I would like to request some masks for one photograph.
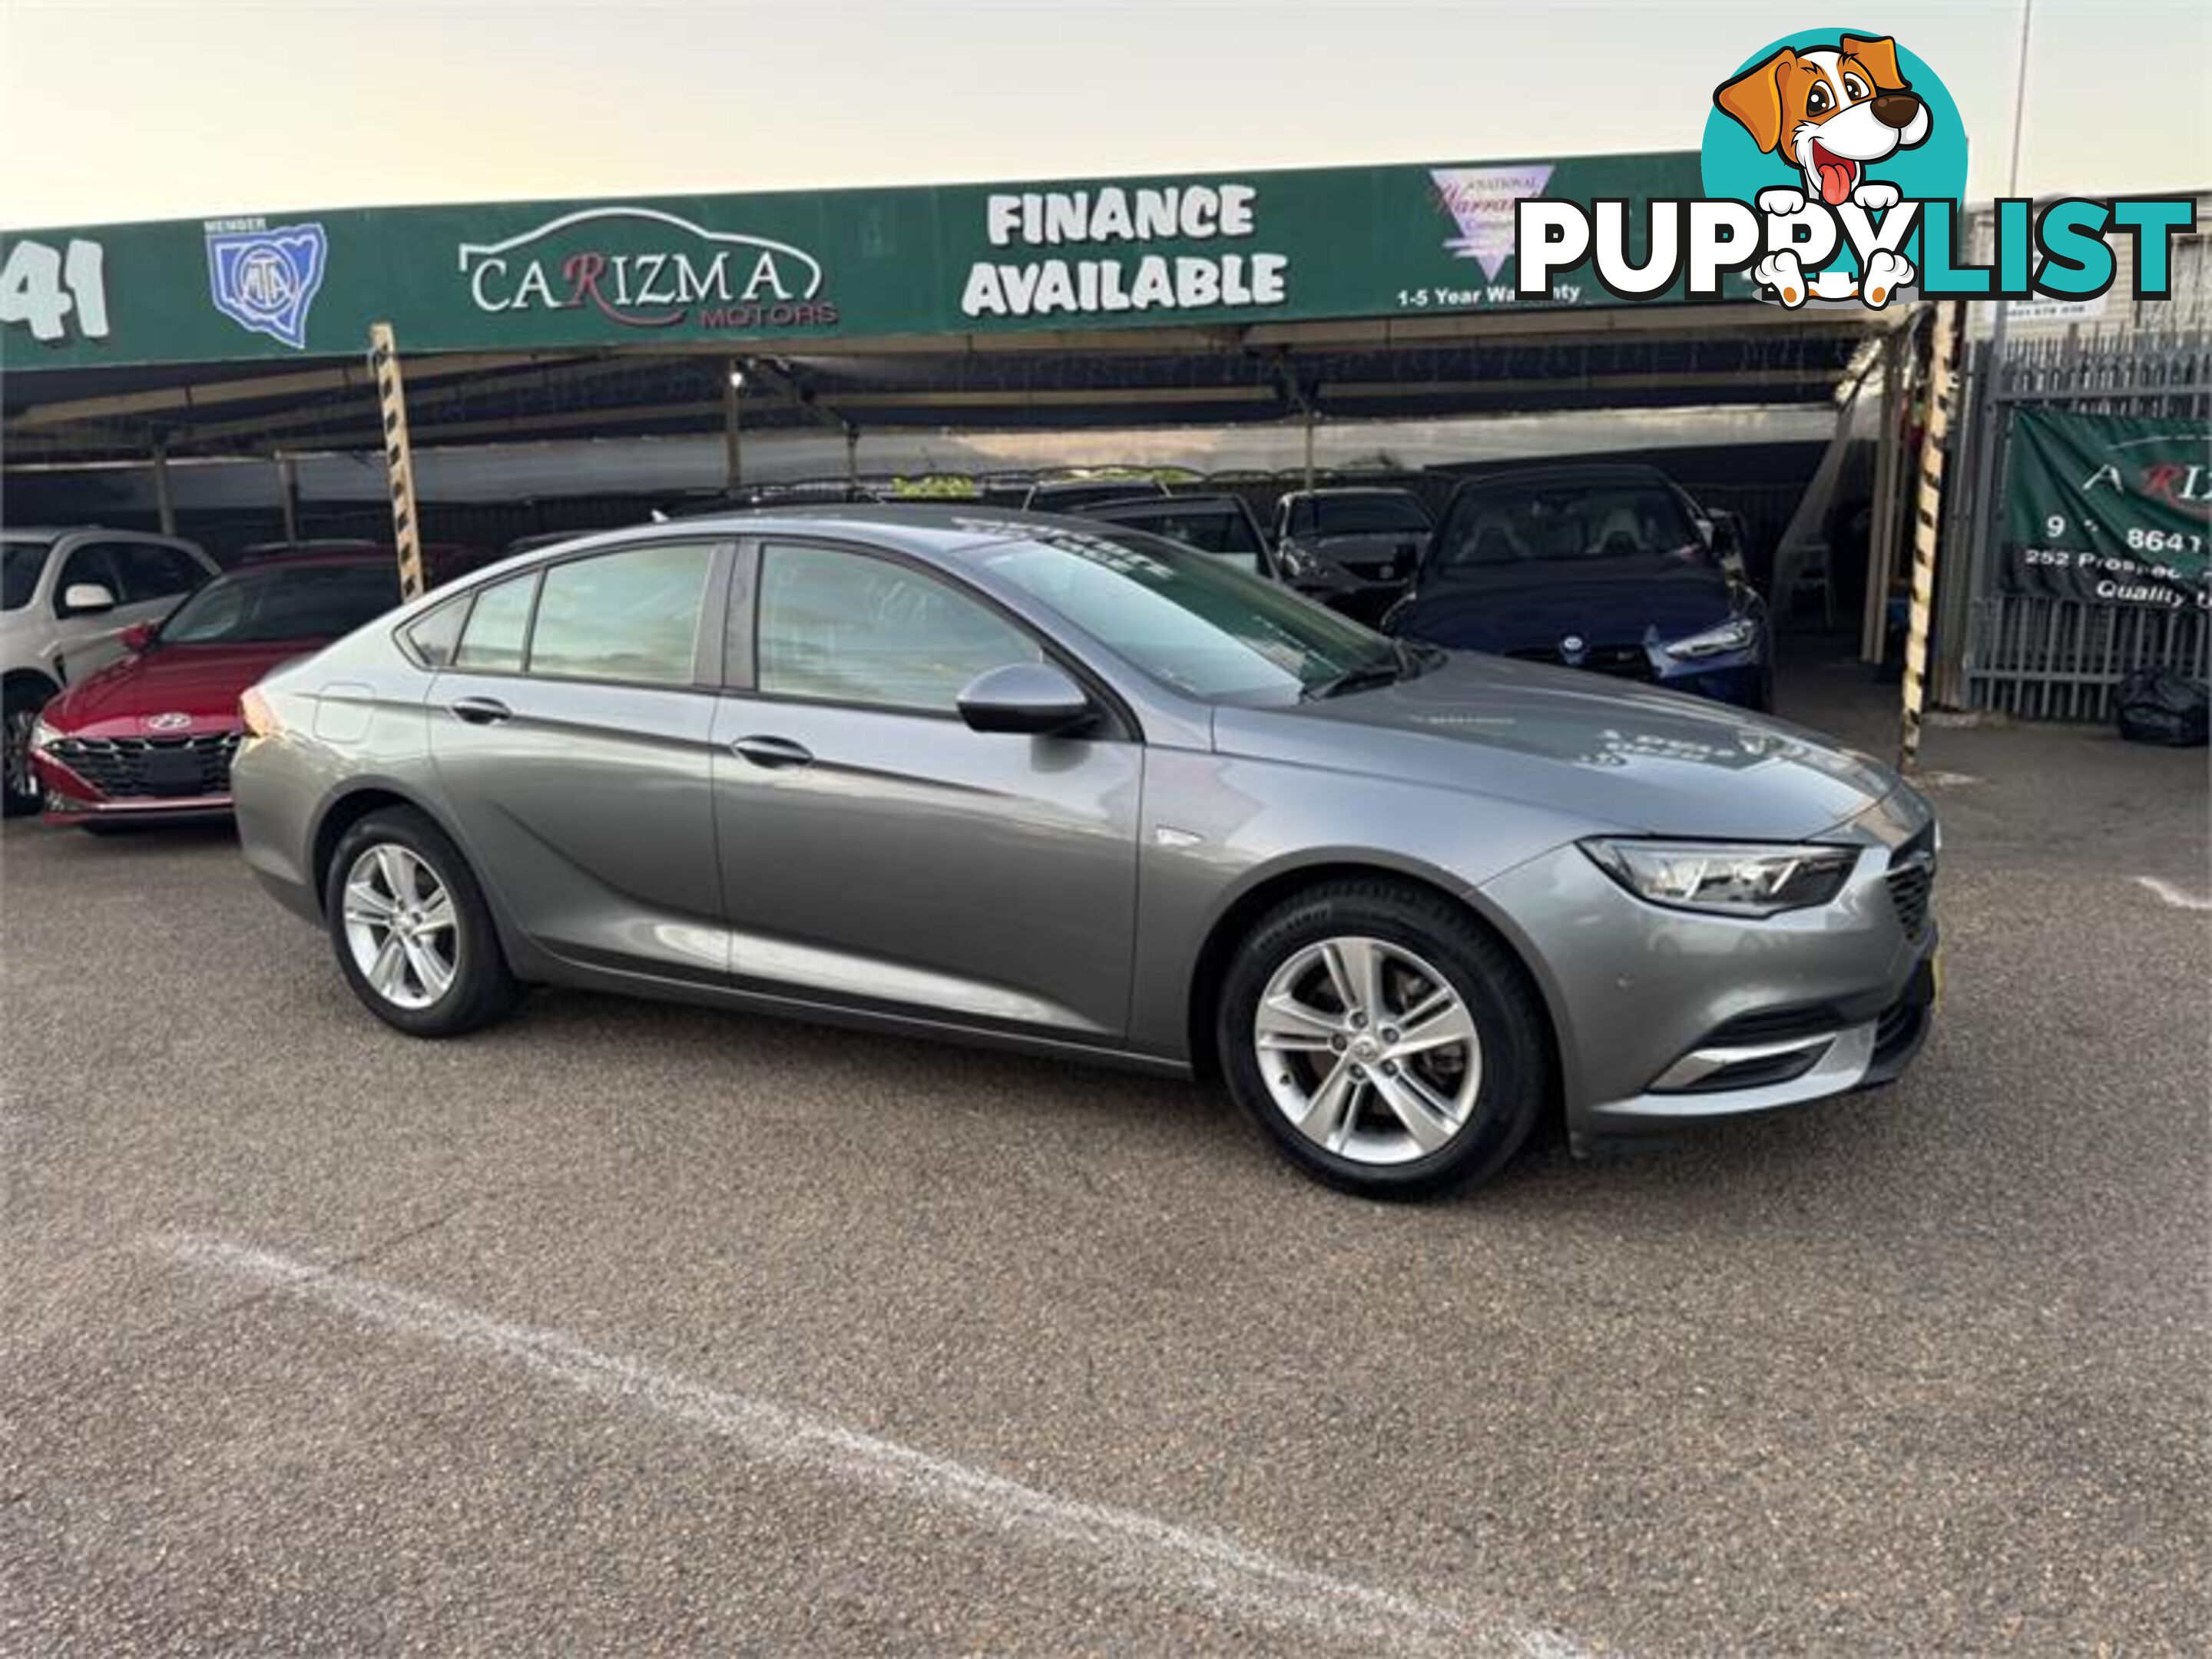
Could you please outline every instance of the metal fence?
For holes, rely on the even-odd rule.
[[[1979,343],[1972,355],[1963,407],[1970,412],[1961,451],[1971,487],[1957,495],[1946,531],[1948,545],[1966,547],[1966,560],[1948,562],[1950,577],[1937,623],[1964,644],[1935,687],[1939,700],[2028,718],[2100,721],[2112,717],[2112,690],[2124,675],[2146,667],[2167,667],[2200,679],[2212,677],[2212,629],[2203,609],[2165,611],[2002,591],[2002,504],[2012,410],[2023,406],[2060,406],[2072,412],[2212,419],[2212,335],[2200,323],[2183,329]]]

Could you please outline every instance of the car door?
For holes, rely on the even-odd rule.
[[[1143,750],[1133,726],[1109,711],[1082,737],[975,732],[957,714],[957,692],[982,671],[1045,655],[1039,640],[971,590],[880,550],[773,539],[740,552],[732,611],[731,681],[716,712],[714,767],[723,883],[737,978],[748,987],[975,1026],[1042,1030],[1082,1038],[1120,1035],[1127,1020]]]
[[[729,963],[714,826],[712,742],[729,552],[727,543],[696,538],[632,544],[544,564],[474,591],[456,643],[431,683],[426,714],[438,784],[475,864],[514,924],[546,951],[584,965],[663,977],[722,982]]]
[[[142,607],[130,605],[113,542],[88,539],[74,541],[62,549],[50,589],[49,605],[54,620],[52,662],[57,679],[73,684],[125,655],[118,635],[135,622],[144,618]],[[76,607],[69,601],[71,588],[92,584],[106,590],[114,603],[102,607]]]

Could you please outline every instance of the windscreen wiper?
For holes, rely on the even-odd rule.
[[[1402,653],[1389,663],[1365,663],[1315,683],[1302,693],[1302,699],[1310,701],[1322,700],[1360,690],[1395,684],[1409,672]]]

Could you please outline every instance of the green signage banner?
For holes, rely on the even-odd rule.
[[[2212,537],[2212,423],[2203,419],[2150,419],[2023,408],[2013,415],[2006,463],[2004,580],[2007,590],[2119,605],[2212,608],[2212,589],[2208,589],[2208,537]]]
[[[269,213],[252,217],[25,231],[0,237],[0,365],[6,372],[359,354],[372,321],[392,322],[404,352],[719,343],[753,349],[781,341],[1413,315],[1622,303],[1579,271],[1534,300],[1516,295],[1514,202],[1524,197],[1644,199],[1699,194],[1698,158],[1686,152],[1495,163],[1412,164],[1076,181]]]

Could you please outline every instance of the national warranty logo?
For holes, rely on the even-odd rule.
[[[1620,300],[1735,298],[1747,277],[1761,297],[1793,309],[1815,300],[1883,308],[1908,290],[1929,299],[2081,301],[2106,293],[2118,276],[2114,242],[2130,246],[2136,299],[2169,297],[2171,239],[2196,227],[2194,199],[1998,199],[1988,263],[1974,264],[1963,202],[1967,179],[1967,141],[1956,103],[1933,68],[1896,37],[1874,29],[1810,29],[1759,46],[1711,88],[1700,147],[1702,198],[1580,202],[1522,198],[1514,204],[1518,292],[1525,298],[1547,295],[1557,276],[1583,264]]]
[[[267,336],[297,351],[306,349],[308,313],[324,280],[328,240],[319,222],[270,227],[259,219],[210,222],[205,227],[211,298],[216,308],[252,332]]]

